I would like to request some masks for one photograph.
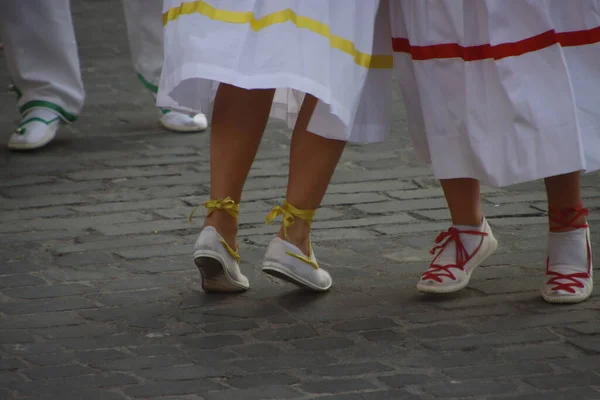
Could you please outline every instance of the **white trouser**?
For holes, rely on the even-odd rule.
[[[163,39],[162,8],[162,0],[123,0],[126,21],[129,41],[134,67],[137,73],[139,79],[155,97],[157,92],[164,60]]]
[[[18,107],[22,115],[34,108],[49,108],[54,110],[66,121],[75,121],[85,101],[85,93],[81,77],[77,46],[72,20],[69,0],[5,0],[0,3],[0,33],[4,42],[4,54],[8,70],[19,94]]]

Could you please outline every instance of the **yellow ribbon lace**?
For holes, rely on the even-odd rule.
[[[207,216],[211,215],[215,210],[219,210],[225,212],[231,216],[237,221],[239,213],[239,205],[233,200],[229,197],[221,200],[209,200],[202,204],[197,205],[190,214],[189,219],[191,224],[193,217],[195,213],[200,207],[204,206],[207,211]],[[240,262],[239,245],[235,251],[226,241],[221,238],[220,241],[229,254],[238,262]]]
[[[190,214],[189,219],[191,224],[194,215],[199,208],[203,206],[207,209],[207,217],[216,210],[224,211],[233,217],[237,221],[239,213],[239,204],[235,203],[229,196],[224,199],[220,200],[209,200],[203,203],[198,205],[194,208]]]
[[[283,228],[284,238],[289,241],[289,238],[286,229],[293,225],[296,219],[301,219],[310,227],[315,215],[316,210],[302,210],[297,208],[286,201],[284,201],[283,205],[274,207],[267,216],[266,219],[267,224],[271,224],[280,214],[283,218]],[[285,252],[289,255],[305,262],[317,269],[319,268],[318,264],[312,260],[312,244],[309,240],[309,252],[308,257],[304,256],[304,255],[291,252]]]

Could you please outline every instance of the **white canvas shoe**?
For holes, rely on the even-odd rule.
[[[249,282],[246,276],[241,273],[239,266],[239,257],[238,252],[233,250],[218,233],[214,227],[209,226],[203,229],[196,242],[194,248],[194,262],[201,274],[202,280],[202,287],[207,292],[238,292],[247,290],[249,287]]]
[[[201,232],[194,246],[194,262],[201,274],[203,289],[207,292],[240,292],[249,289],[249,282],[246,276],[241,273],[239,265],[240,258],[238,249],[233,250],[213,226],[207,226]],[[208,211],[208,215],[217,209],[226,212],[237,220],[239,209],[239,205],[229,198],[222,200],[213,200],[207,201],[204,205]],[[190,216],[190,221],[193,214],[198,207],[196,207]]]
[[[263,261],[262,271],[268,274],[296,285],[300,287],[316,291],[328,291],[332,285],[332,278],[328,272],[319,267],[310,242],[309,243],[309,253],[307,257],[298,247],[289,242],[278,237],[271,241]],[[275,207],[267,217],[267,222],[270,223],[279,215],[283,215],[283,229],[284,235],[287,239],[287,228],[294,224],[297,219],[302,219],[310,226],[315,213],[315,210],[301,210],[284,201],[284,205]]]
[[[63,123],[61,118],[55,113],[48,109],[38,108],[40,109],[34,109],[25,114],[20,124],[10,138],[7,147],[12,150],[24,151],[35,150],[43,147],[54,139],[59,128]]]
[[[447,231],[440,234],[436,240],[437,246],[431,250],[432,255],[438,252],[427,271],[423,273],[420,280],[417,284],[417,289],[424,293],[450,293],[458,291],[468,286],[473,271],[497,250],[498,243],[492,233],[490,226],[484,218],[480,228],[468,230],[452,227]],[[468,235],[471,242],[471,251],[467,250],[463,242]],[[471,241],[476,238],[476,242]]]
[[[593,289],[593,274],[592,255],[589,226],[585,224],[578,225],[571,223],[581,216],[588,216],[588,210],[581,207],[560,212],[549,212],[552,221],[566,227],[576,228],[575,230],[564,232],[548,232],[548,255],[546,267],[546,280],[541,289],[541,294],[544,300],[550,303],[563,304],[581,303],[591,296]]]
[[[263,261],[262,271],[268,274],[301,287],[316,291],[328,291],[332,285],[332,279],[329,273],[320,267],[311,249],[309,258],[307,257],[294,245],[277,237],[271,241]]]
[[[187,133],[205,131],[208,127],[208,122],[206,116],[203,114],[190,115],[174,111],[166,110],[161,112],[160,121],[163,127],[171,131],[183,133]]]

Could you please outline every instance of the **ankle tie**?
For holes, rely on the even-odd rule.
[[[549,206],[548,215],[550,221],[558,225],[562,228],[574,228],[579,229],[584,228],[588,228],[589,225],[587,223],[583,224],[576,224],[575,221],[581,217],[589,215],[589,210],[585,208],[584,208],[582,204],[574,208],[568,208],[560,209],[554,206]]]
[[[195,213],[200,207],[204,206],[207,211],[207,216],[209,216],[216,210],[225,212],[231,216],[237,221],[239,213],[239,204],[235,203],[229,196],[224,199],[218,200],[209,200],[203,203],[198,205],[194,208],[190,214],[189,219],[191,224],[193,217]]]
[[[284,238],[289,242],[289,238],[287,232],[287,228],[293,225],[297,219],[301,219],[310,227],[315,215],[316,210],[302,210],[297,208],[286,201],[284,201],[282,206],[275,206],[267,216],[266,221],[267,224],[271,224],[278,216],[283,215],[283,226]],[[299,254],[292,252],[286,252],[287,255],[291,256],[303,261],[316,269],[319,269],[317,262],[313,260],[312,256],[313,252],[311,242],[309,238],[309,253],[307,258],[304,254]]]
[[[209,200],[203,203],[196,206],[192,211],[189,217],[190,224],[192,221],[193,216],[198,209],[203,206],[207,209],[207,216],[209,216],[216,210],[225,212],[231,216],[237,221],[239,213],[239,204],[235,203],[236,202],[229,197],[224,198],[226,199],[214,200]],[[236,262],[240,263],[239,246],[234,250],[225,240],[221,239],[220,240],[221,243],[230,255],[234,258]]]
[[[283,233],[287,241],[289,238],[286,230],[295,223],[296,219],[301,219],[310,227],[315,215],[316,210],[302,210],[297,208],[286,201],[284,201],[283,205],[274,207],[266,218],[266,223],[271,224],[278,216],[283,215]]]

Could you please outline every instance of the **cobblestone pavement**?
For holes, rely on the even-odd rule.
[[[545,260],[544,188],[539,182],[504,190],[485,189],[485,209],[502,246],[463,293],[443,298],[420,296],[413,285],[430,258],[428,251],[437,232],[448,227],[448,216],[441,193],[427,167],[416,161],[409,146],[403,109],[398,105],[393,137],[387,144],[348,148],[313,228],[316,251],[335,279],[335,288],[326,295],[306,294],[260,273],[258,267],[266,244],[276,228],[262,225],[266,213],[284,194],[289,132],[276,123],[271,124],[245,192],[241,224],[243,268],[252,282],[252,291],[230,297],[203,294],[190,252],[202,218],[190,225],[186,218],[192,207],[205,199],[208,189],[208,134],[178,135],[160,129],[152,104],[131,69],[119,0],[82,0],[74,3],[85,79],[89,96],[83,117],[46,149],[33,154],[0,153],[0,398],[115,400],[128,399],[210,400],[297,399],[347,400],[414,399],[600,399],[600,293],[581,305],[558,307],[545,304],[537,295]],[[1,140],[7,140],[16,117],[12,95],[5,94],[0,103]],[[597,222],[600,215],[600,176],[586,176],[584,194]],[[2,68],[2,86],[9,82]]]

